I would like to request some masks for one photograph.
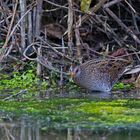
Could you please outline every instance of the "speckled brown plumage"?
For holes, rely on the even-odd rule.
[[[84,63],[79,66],[77,66],[73,68],[71,68],[71,74],[75,83],[76,83],[82,87],[86,88],[90,90],[103,91],[109,91],[113,88],[112,87],[118,80],[122,75],[125,69],[125,67],[131,62],[124,60],[117,60],[112,59],[108,60],[95,60],[97,61],[91,60]]]

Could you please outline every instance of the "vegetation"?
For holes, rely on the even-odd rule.
[[[49,124],[48,127],[59,127],[60,125],[63,127],[73,127],[77,126],[91,128],[95,129],[100,128],[124,127],[134,125],[139,125],[140,121],[140,101],[136,99],[106,99],[98,100],[67,98],[58,98],[50,97],[49,94],[63,93],[64,89],[73,92],[80,92],[82,95],[80,88],[72,82],[68,75],[70,66],[74,64],[79,64],[92,59],[126,59],[131,61],[134,65],[139,63],[140,40],[138,36],[140,34],[139,17],[139,9],[140,1],[136,0],[123,1],[101,0],[79,0],[75,1],[71,0],[66,1],[64,0],[59,1],[53,0],[35,0],[31,1],[27,0],[7,0],[0,2],[0,77],[0,118],[2,122],[6,118],[16,119],[25,114],[36,119],[41,119],[44,124]],[[120,82],[114,86],[114,90],[123,89],[128,90],[132,89],[133,85]],[[41,97],[42,91],[45,91],[43,97]],[[44,97],[47,100],[42,100]]]
[[[0,90],[10,89],[12,90],[16,89],[14,90],[19,89],[26,89],[31,90],[33,91],[37,89],[36,86],[37,86],[39,82],[39,78],[36,78],[38,77],[34,74],[33,70],[28,70],[25,72],[21,73],[17,72],[13,72],[12,75],[13,76],[6,75],[2,75],[1,79],[3,79],[0,82]],[[47,87],[47,83],[45,80],[43,83],[43,80],[41,84],[42,88],[42,89]]]
[[[28,116],[32,117],[35,119],[39,119],[43,120],[43,122],[46,127],[49,122],[50,126],[47,127],[57,127],[57,126],[66,127],[73,127],[77,126],[87,128],[97,129],[102,128],[107,128],[109,129],[113,127],[123,127],[136,126],[140,124],[140,101],[138,100],[131,100],[127,99],[121,100],[105,100],[99,101],[101,100],[79,99],[69,99],[63,98],[65,99],[54,99],[43,101],[36,101],[24,102],[26,101],[18,102],[5,102],[1,101],[0,104],[0,109],[3,114],[1,120],[7,114],[8,118],[13,118],[19,116],[19,118],[23,114],[28,114]]]
[[[3,91],[7,90],[12,91],[13,94],[15,94],[21,90],[27,89],[28,91],[28,95],[30,98],[30,94],[35,93],[35,95],[38,91],[39,90],[48,90],[52,89],[55,92],[60,90],[60,86],[59,86],[57,74],[53,73],[49,76],[51,78],[46,80],[45,79],[41,80],[39,79],[41,78],[37,77],[34,70],[26,70],[28,71],[20,72],[13,72],[11,75],[1,74],[0,79],[0,90]],[[67,81],[63,87],[64,89],[68,91],[72,91],[76,92],[81,89],[79,88],[81,87],[76,86],[73,82],[72,80],[67,80]],[[130,90],[134,87],[133,86],[132,84],[125,84],[121,82],[115,84],[113,89],[116,90],[120,90],[118,89],[125,90]]]
[[[122,89],[128,89],[126,90],[131,89],[135,86],[132,84],[125,84],[121,82],[119,83],[117,83],[115,84],[113,89],[117,89],[115,90]]]
[[[62,0],[61,2],[57,1],[47,1],[39,0],[41,1],[32,0],[34,1],[23,0],[20,2],[17,0],[14,2],[10,0],[7,0],[7,2],[2,1],[0,5],[2,8],[0,16],[1,22],[0,28],[1,32],[0,39],[0,70],[6,72],[4,71],[10,72],[22,70],[23,71],[28,71],[19,75],[24,79],[25,77],[27,85],[24,82],[23,88],[27,86],[31,82],[33,77],[29,75],[31,79],[30,81],[24,74],[31,70],[29,66],[28,70],[23,67],[28,64],[31,60],[38,64],[34,66],[34,70],[37,71],[37,75],[41,77],[42,76],[47,75],[51,76],[50,71],[43,71],[42,65],[48,69],[52,71],[57,72],[57,75],[62,83],[65,82],[65,74],[67,75],[69,68],[72,63],[80,63],[95,58],[116,58],[120,57],[126,59],[131,59],[132,63],[135,59],[135,63],[139,63],[139,49],[140,41],[137,35],[139,32],[138,20],[139,12],[139,2],[135,0],[130,2],[118,1],[114,2],[105,0],[95,1],[88,0],[74,1],[70,0],[66,1]],[[66,73],[63,75],[59,74],[61,73]],[[59,83],[59,80],[56,82]]]

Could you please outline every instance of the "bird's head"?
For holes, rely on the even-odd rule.
[[[71,78],[75,78],[79,76],[81,72],[80,66],[71,66],[70,69],[70,74]]]

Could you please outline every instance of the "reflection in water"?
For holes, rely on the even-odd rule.
[[[43,125],[41,127],[41,124],[39,120],[34,122],[35,121],[23,118],[19,121],[10,123],[11,122],[0,123],[0,140],[139,140],[140,136],[140,128],[130,129],[118,128],[120,129],[115,128],[115,130],[111,129],[112,130],[103,130],[105,131],[98,130],[82,129],[78,128],[78,127],[74,129],[70,128],[64,129],[48,129],[47,126]]]
[[[136,99],[140,99],[140,91],[138,90],[132,90],[130,91],[118,91],[104,92],[91,92],[85,93],[85,98],[96,99],[122,99],[127,98]],[[82,93],[81,96],[83,96]]]
[[[60,91],[57,91],[57,93],[53,91],[48,90],[44,90],[40,91],[35,94],[37,96],[33,96],[34,100],[35,98],[40,99],[46,100],[46,99],[63,98],[82,98],[99,99],[122,99],[127,98],[136,99],[140,99],[140,91],[139,89],[136,89],[132,90],[127,90],[129,91],[125,90],[125,91],[122,90],[118,91],[120,90],[108,92],[102,92],[88,91],[84,90],[76,91],[66,91],[64,90],[61,94]],[[5,96],[10,95],[8,94],[12,94],[8,91],[3,91],[1,92],[5,94],[0,94],[0,99],[5,99]]]
[[[76,91],[78,92],[70,92],[64,91],[63,94],[56,94],[50,93],[44,94],[44,92],[41,93],[46,96],[44,97],[43,95],[42,99],[46,98],[46,97],[50,99],[53,98],[81,98],[96,99],[122,99],[127,98],[136,99],[140,99],[140,90],[134,90],[128,91],[130,90],[122,91],[123,90],[119,91],[103,92],[88,91],[82,90],[80,92]]]
[[[40,137],[40,126],[38,122],[38,120],[36,123],[32,124],[30,122],[26,122],[23,118],[20,122],[15,122],[9,123],[11,122],[7,123],[8,122],[4,123],[0,123],[0,140],[41,140]]]
[[[139,140],[140,138],[140,126],[129,128],[116,128],[102,131],[100,130],[94,130],[79,128],[78,126],[72,129],[73,128],[61,129],[62,128],[54,129],[50,128],[47,124],[42,123],[42,121],[38,120],[35,121],[26,116],[25,116],[16,121],[12,122],[12,120],[3,122],[1,118],[0,129],[0,140]],[[129,92],[118,92],[120,93],[115,92],[107,93],[108,92],[103,93],[103,92],[86,93],[66,94],[60,95],[62,99],[64,97],[74,98],[72,97],[79,98],[87,98],[91,99],[91,100],[96,98],[98,99],[107,98],[111,99],[124,98],[135,98],[139,99],[140,97],[140,92],[138,91],[133,91]],[[54,98],[54,96],[49,96],[49,98]]]

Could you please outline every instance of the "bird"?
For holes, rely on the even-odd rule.
[[[93,91],[109,92],[111,91],[113,86],[119,79],[123,74],[125,71],[127,66],[130,65],[131,62],[127,60],[123,59],[105,59],[103,60],[99,59],[97,60],[89,60],[86,62],[85,62],[78,66],[71,66],[70,69],[70,74],[74,82],[78,85],[86,89]]]

